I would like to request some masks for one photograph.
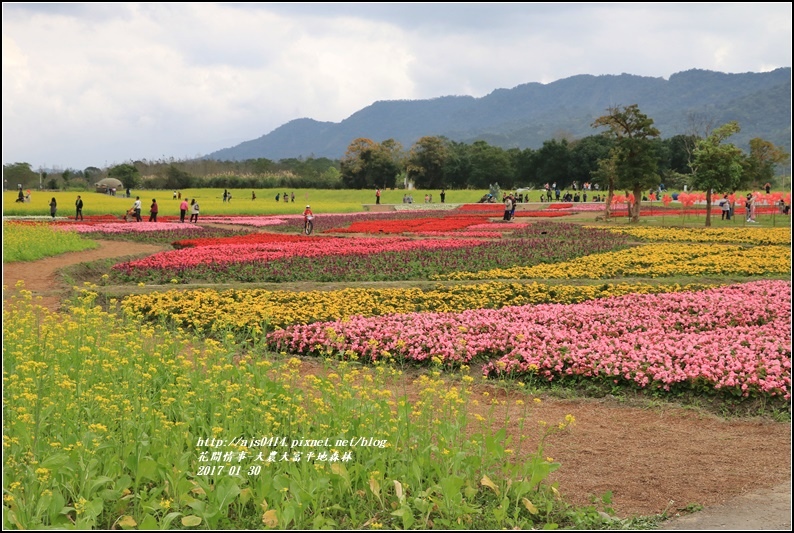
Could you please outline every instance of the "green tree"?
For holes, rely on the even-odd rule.
[[[69,169],[65,169],[61,174],[61,178],[66,189],[69,185],[69,183],[73,178],[77,177],[77,175],[73,170]]]
[[[471,172],[470,147],[463,143],[452,141],[447,141],[448,152],[444,162],[443,175],[443,183],[448,188],[465,188],[468,184],[470,180]]]
[[[18,162],[13,164],[3,165],[3,177],[8,187],[15,189],[19,183],[23,189],[37,187],[40,179],[39,174],[32,171],[30,163]]]
[[[371,188],[391,188],[395,186],[397,177],[402,172],[402,146],[396,141],[389,139],[380,144],[365,138],[357,138],[350,145],[340,165],[342,181],[345,187],[358,189]]]
[[[764,186],[767,183],[774,184],[775,180],[776,166],[786,164],[789,159],[789,154],[779,147],[770,142],[760,138],[754,138],[749,141],[750,153],[746,159],[745,172],[748,181],[754,189]]]
[[[252,172],[258,174],[264,174],[273,166],[273,161],[266,158],[260,158],[256,159],[247,161],[251,166]]]
[[[722,144],[727,138],[740,131],[739,123],[733,121],[715,129],[709,136],[697,142],[693,155],[693,160],[696,171],[692,179],[693,188],[706,191],[706,214],[705,227],[711,226],[711,215],[712,193],[716,191],[720,193],[732,192],[741,187],[744,181],[742,164],[744,157],[743,152],[732,144]]]
[[[535,152],[532,148],[527,148],[522,150],[516,149],[512,149],[508,151],[511,158],[512,164],[515,171],[516,179],[516,183],[521,186],[537,186],[541,184],[537,177],[535,166]]]
[[[411,148],[406,160],[406,171],[408,179],[412,181],[417,188],[424,189],[431,189],[442,188],[446,185],[445,180],[445,170],[447,162],[451,155],[451,151],[445,139],[435,136],[425,136],[416,141]]]
[[[569,151],[569,160],[570,178],[581,183],[592,181],[592,173],[599,168],[598,161],[609,157],[609,153],[614,144],[614,140],[602,135],[591,135],[571,143]]]
[[[494,183],[499,183],[502,189],[512,189],[515,182],[515,173],[510,156],[501,148],[489,145],[486,141],[477,141],[472,144],[470,154],[471,171],[469,185],[479,189],[485,189]]]
[[[692,151],[698,140],[694,135],[676,135],[668,139],[664,139],[663,143],[666,147],[666,157],[665,166],[670,170],[679,174],[692,174],[692,169],[690,165],[692,157]]]
[[[367,181],[368,163],[371,158],[371,153],[374,149],[376,143],[370,139],[364,138],[357,138],[352,141],[341,161],[341,175],[343,184],[346,188],[361,189],[367,187]]]
[[[553,139],[543,143],[542,147],[535,152],[536,164],[536,179],[538,184],[548,182],[549,184],[556,182],[561,189],[565,188],[572,184],[572,179],[570,174],[571,168],[571,156],[569,148],[569,142],[565,139],[559,140]]]
[[[631,206],[631,222],[635,223],[639,221],[642,191],[650,187],[655,187],[659,185],[658,158],[652,141],[660,135],[659,130],[653,126],[653,120],[639,111],[637,103],[624,107],[610,107],[607,114],[593,121],[592,127],[606,127],[610,129],[605,133],[616,141],[612,151],[615,161],[615,170],[617,178],[617,187],[632,191],[634,200]]]
[[[124,163],[110,168],[108,171],[108,177],[114,178],[120,180],[125,188],[135,188],[138,186],[140,179],[140,174],[137,168],[133,165]]]
[[[187,172],[178,168],[174,164],[170,164],[165,173],[166,179],[165,187],[169,189],[183,189],[192,188],[194,181],[194,177]]]
[[[377,145],[373,162],[373,185],[388,188],[395,188],[398,175],[402,174],[405,164],[405,156],[402,144],[393,139],[386,139]]]
[[[617,161],[617,157],[615,151],[606,157],[598,160],[596,170],[591,172],[591,176],[594,182],[599,184],[607,193],[605,204],[604,220],[607,222],[611,221],[611,205],[616,183],[618,178],[616,169]]]
[[[99,168],[92,166],[87,167],[83,170],[83,174],[87,182],[89,183],[100,176],[102,172]]]

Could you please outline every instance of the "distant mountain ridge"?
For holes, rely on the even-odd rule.
[[[379,101],[358,111],[339,123],[318,121],[307,118],[293,120],[258,138],[208,154],[204,159],[239,160],[262,158],[274,160],[304,157],[341,158],[354,138],[365,137],[377,142],[395,138],[407,149],[422,136],[435,135],[466,143],[482,140],[503,148],[540,148],[545,141],[564,136],[577,139],[598,133],[591,125],[596,118],[605,114],[608,107],[637,104],[642,112],[653,119],[663,138],[689,133],[691,114],[708,118],[715,127],[736,119],[742,130],[729,140],[745,150],[751,138],[762,137],[791,153],[791,67],[784,67],[770,72],[731,74],[695,69],[674,74],[668,79],[630,75],[577,75],[547,84],[527,83],[508,89],[497,89],[480,99],[470,96],[445,96],[431,99]]]

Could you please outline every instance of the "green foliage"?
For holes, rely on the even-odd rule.
[[[58,230],[45,223],[37,224],[22,224],[3,221],[3,261],[8,263],[22,261],[34,261],[46,257],[58,255],[63,253],[98,248],[97,243],[74,232]]]
[[[137,168],[130,164],[124,163],[110,168],[108,171],[108,177],[115,178],[122,182],[124,188],[130,188],[130,189],[138,187],[140,180],[140,174]]]
[[[240,352],[233,336],[209,343],[184,331],[139,324],[133,315],[101,310],[91,289],[82,291],[62,313],[52,314],[33,304],[31,294],[23,292],[4,307],[4,371],[8,374],[7,403],[4,407],[4,528],[166,529],[200,527],[209,529],[316,528],[520,529],[595,525],[595,515],[568,506],[547,477],[561,465],[543,455],[545,437],[566,430],[573,417],[513,442],[492,412],[476,418],[472,415],[473,379],[464,373],[443,380],[437,370],[416,381],[416,398],[393,392],[405,386],[407,377],[387,365],[371,367],[325,361],[325,371],[307,374],[300,360],[275,354]],[[530,427],[532,412],[527,407],[511,421]],[[316,439],[316,444],[296,444],[296,439]],[[273,437],[275,442],[255,444],[262,437]],[[337,459],[318,459],[320,452]]]
[[[697,189],[706,190],[706,211],[705,226],[711,226],[711,217],[712,191],[719,193],[735,192],[745,180],[742,169],[743,154],[738,148],[731,144],[724,144],[723,141],[740,130],[738,123],[734,121],[726,124],[716,129],[705,139],[698,141],[694,153],[694,166],[696,170],[692,178],[692,185]]]
[[[744,161],[744,170],[747,182],[751,183],[754,189],[763,187],[766,183],[775,184],[775,172],[777,167],[783,165],[789,161],[789,154],[785,152],[782,148],[777,147],[770,142],[760,138],[755,138],[750,140],[750,152],[748,157]]]
[[[396,178],[402,171],[403,166],[401,146],[395,141],[390,139],[378,144],[366,138],[358,138],[352,142],[340,164],[341,172],[341,180],[345,187],[356,189],[394,188],[396,184]]]
[[[39,174],[32,171],[30,163],[18,163],[3,165],[3,178],[6,183],[6,186],[16,190],[17,185],[21,184],[23,189],[32,188],[38,188],[39,184]]]
[[[169,189],[186,189],[192,187],[195,180],[193,176],[186,172],[177,168],[173,165],[170,165],[166,171],[166,181],[165,186]]]
[[[705,139],[698,141],[694,152],[694,159],[696,171],[692,178],[692,186],[698,190],[713,190],[717,192],[733,192],[740,188],[743,182],[742,165],[743,152],[731,144],[723,144],[726,139],[740,130],[738,123],[731,122],[716,129]]]
[[[513,168],[511,159],[503,149],[489,145],[484,141],[475,141],[468,152],[471,172],[467,185],[477,188],[485,188],[495,182],[508,189],[513,189],[515,172]]]
[[[658,171],[658,157],[653,140],[661,134],[653,125],[654,121],[640,111],[637,103],[624,107],[610,107],[607,114],[596,119],[593,123],[592,127],[607,127],[609,136],[615,139],[615,146],[612,150],[616,180],[616,188],[633,191],[635,200],[631,208],[631,220],[638,223],[640,211],[640,201],[643,190],[657,186],[660,182]]]
[[[445,186],[445,170],[447,162],[451,155],[451,150],[446,139],[434,136],[425,136],[416,141],[412,147],[406,160],[406,171],[408,179],[412,181],[417,188],[441,188]]]

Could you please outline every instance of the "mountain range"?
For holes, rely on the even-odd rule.
[[[598,133],[591,125],[596,118],[607,113],[609,107],[637,104],[641,112],[653,119],[663,139],[680,134],[701,133],[696,126],[708,124],[713,128],[733,120],[738,121],[742,130],[728,140],[746,151],[750,139],[760,136],[791,153],[791,67],[786,67],[763,73],[725,73],[696,69],[673,74],[668,79],[627,74],[615,75],[577,75],[547,84],[527,83],[508,89],[497,89],[484,97],[460,96],[444,96],[432,99],[377,101],[338,123],[317,121],[309,118],[295,119],[258,138],[208,154],[203,159],[230,161],[264,158],[275,160],[307,157],[340,159],[354,139],[362,137],[378,142],[390,139],[398,140],[406,150],[422,136],[443,136],[451,140],[469,144],[479,140],[504,148],[540,148],[544,141],[563,138],[574,140]]]

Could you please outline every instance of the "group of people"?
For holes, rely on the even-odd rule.
[[[180,223],[184,223],[188,210],[190,210],[190,214],[189,223],[197,223],[200,210],[198,201],[194,198],[190,200],[190,204],[189,205],[186,197],[180,204]]]
[[[544,184],[545,196],[545,201],[549,202],[552,198],[552,190],[554,194],[555,200],[561,200],[561,191],[556,182],[552,182],[551,186],[548,182]],[[584,191],[599,190],[599,183],[592,184],[589,182],[582,183],[580,187],[577,181],[573,181],[571,187],[574,191],[581,190],[583,194],[582,197],[585,198],[581,201],[586,201],[586,196],[588,194]],[[564,196],[562,199],[564,201],[578,201],[573,199],[577,194],[571,195],[571,200],[566,200]],[[566,196],[570,195],[570,193],[566,191]],[[541,197],[541,201],[543,201],[543,194]]]
[[[413,196],[409,194],[404,194],[402,201],[402,203],[407,204],[413,204],[414,202]],[[429,193],[424,195],[424,203],[433,203],[432,193]],[[446,194],[445,189],[442,189],[440,193],[440,202],[445,203]],[[376,198],[376,203],[380,203],[379,200],[380,196],[378,195]]]
[[[194,198],[188,203],[188,198],[183,198],[180,204],[180,222],[184,223],[188,210],[190,214],[189,222],[193,223],[197,223],[200,210],[198,201]],[[131,216],[137,222],[142,222],[142,201],[138,195],[132,206],[125,215],[125,220]],[[155,199],[151,200],[149,222],[157,222],[157,218],[159,213],[159,205]],[[79,208],[82,209],[82,202]]]
[[[280,198],[282,198],[285,203],[291,202],[290,201],[294,203],[295,199],[295,194],[293,191],[290,196],[287,192],[283,192],[283,197],[281,193],[277,193],[275,197],[275,202],[279,202]],[[252,193],[252,200],[255,199],[255,194]]]

